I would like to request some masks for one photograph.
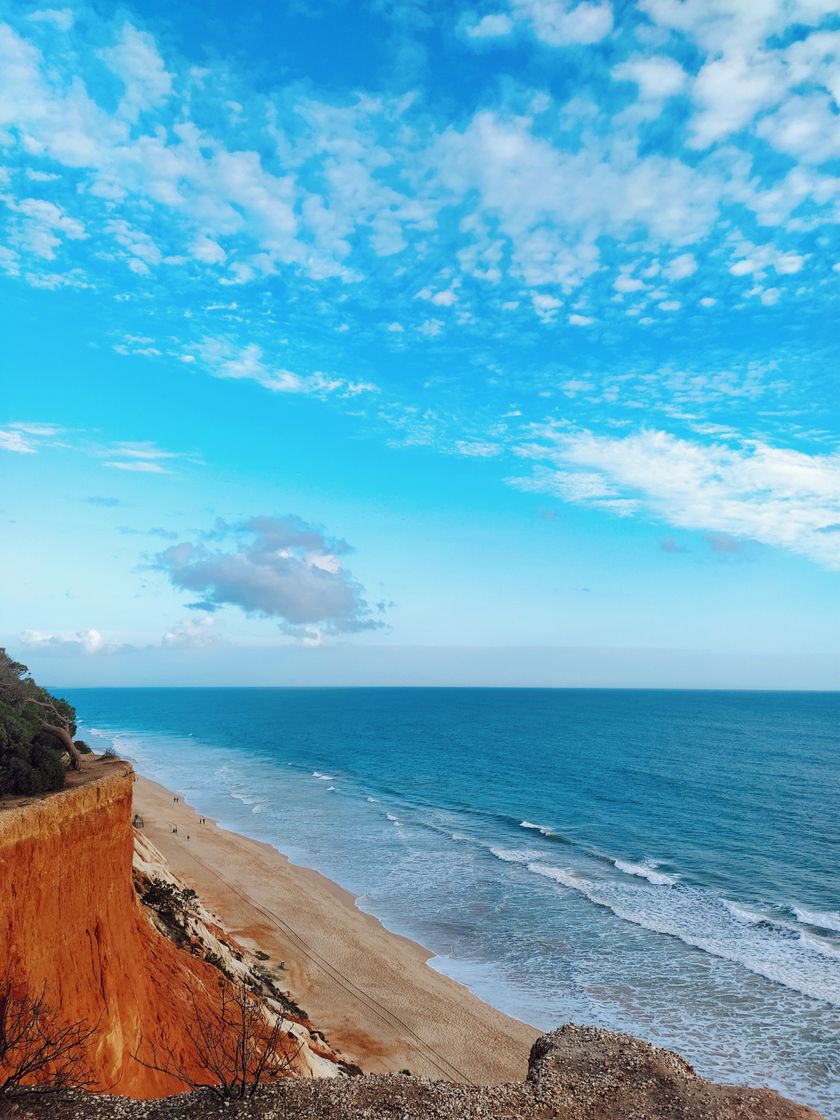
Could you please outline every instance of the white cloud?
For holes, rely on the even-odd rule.
[[[435,161],[444,184],[460,199],[477,192],[478,200],[474,214],[494,223],[511,242],[513,272],[531,286],[557,284],[567,291],[576,288],[599,267],[598,236],[624,238],[636,230],[644,230],[653,242],[680,247],[698,240],[713,227],[726,188],[718,177],[691,168],[677,159],[655,155],[641,156],[629,145],[611,145],[596,139],[578,151],[563,151],[533,132],[529,120],[484,111],[477,113],[464,131],[448,130],[440,142]]]
[[[204,648],[219,644],[221,639],[214,629],[214,620],[212,614],[202,613],[197,616],[186,618],[165,632],[161,639],[161,646],[172,648]]]
[[[161,463],[145,460],[129,460],[127,461],[106,461],[104,465],[110,468],[132,473],[159,474],[170,473]]]
[[[106,640],[100,631],[94,628],[90,628],[73,634],[62,632],[48,632],[35,629],[30,629],[23,631],[20,637],[24,645],[35,648],[57,647],[68,652],[75,651],[89,655],[106,652],[116,652],[120,647]]]
[[[831,112],[831,99],[840,102],[840,31],[819,30],[782,46],[786,31],[819,26],[826,16],[837,14],[833,0],[753,0],[749,4],[733,0],[640,0],[640,7],[658,24],[688,36],[707,56],[690,88],[695,110],[690,126],[689,143],[698,148],[706,148],[756,123],[757,133],[779,150],[811,164],[835,158],[838,152],[836,119]],[[807,94],[799,95],[796,86],[812,87]],[[770,118],[760,116],[781,105]]]
[[[531,296],[532,304],[537,315],[543,323],[549,324],[554,322],[556,318],[558,310],[562,305],[562,300],[548,293],[538,292],[534,292]]]
[[[551,492],[571,500],[617,512],[638,509],[676,527],[747,538],[803,555],[828,567],[840,570],[840,535],[826,530],[840,521],[840,454],[810,454],[757,441],[703,444],[682,439],[663,431],[644,430],[623,438],[583,431],[544,427],[538,432],[539,439],[519,450],[522,455],[540,463],[530,478],[512,480],[518,487]]]
[[[37,453],[41,441],[50,441],[60,434],[61,429],[51,424],[22,422],[8,423],[5,427],[0,427],[0,450],[21,454],[32,454]]]
[[[62,32],[68,32],[72,26],[74,21],[74,14],[72,10],[66,8],[62,9],[51,8],[36,10],[28,15],[27,19],[33,22],[50,24],[58,30]]]
[[[253,380],[273,392],[324,395],[354,396],[375,390],[375,386],[367,382],[353,381],[331,376],[319,371],[309,375],[300,375],[287,369],[275,367],[265,360],[261,347],[254,343],[238,346],[228,340],[206,337],[196,349],[196,356],[207,371],[215,377],[239,380]]]
[[[100,51],[100,56],[107,66],[123,83],[125,90],[119,109],[120,115],[131,121],[136,121],[141,114],[162,105],[172,92],[172,77],[167,71],[153,39],[149,34],[140,31],[126,22],[115,45]]]
[[[611,73],[617,80],[634,82],[639,88],[639,96],[646,100],[659,100],[673,96],[687,88],[688,76],[682,67],[672,58],[666,55],[652,55],[650,56],[634,56],[614,67]]]
[[[582,326],[588,326],[596,321],[593,317],[588,316],[577,313],[573,313],[568,316],[568,320],[571,325]]]
[[[806,259],[804,255],[781,251],[774,244],[756,245],[742,240],[737,245],[738,258],[729,267],[730,273],[735,276],[754,276],[763,277],[771,267],[778,275],[790,275],[798,273],[804,266]]]
[[[455,447],[458,453],[466,457],[487,458],[498,456],[502,450],[499,444],[488,441],[460,440],[456,442]]]
[[[13,453],[24,454],[35,454],[36,448],[26,439],[24,434],[16,430],[5,428],[0,428],[0,449]]]
[[[204,236],[199,236],[193,243],[191,247],[191,255],[196,259],[204,263],[211,264],[221,264],[226,258],[226,254],[221,245],[210,237]]]
[[[88,236],[82,222],[70,216],[59,206],[48,200],[32,198],[24,198],[19,201],[6,197],[5,202],[17,217],[12,233],[12,238],[18,248],[48,261],[56,258],[56,249],[61,245],[62,239],[81,240]]]
[[[840,158],[840,118],[830,96],[819,91],[806,95],[790,96],[776,113],[759,121],[756,131],[758,135],[769,142],[776,150],[809,164],[817,164]],[[840,57],[836,65],[840,71]]]
[[[185,543],[174,544],[158,556],[158,563],[175,587],[202,597],[194,606],[209,613],[225,605],[234,605],[248,614],[275,619],[290,632],[307,634],[306,628],[317,624],[322,633],[347,633],[376,628],[361,587],[349,571],[342,566],[340,558],[350,550],[344,541],[329,539],[320,530],[293,516],[279,517],[259,516],[237,525],[218,525],[216,536],[232,540],[232,550]],[[171,632],[172,644],[185,634],[183,628]],[[204,622],[198,628],[209,629]]]
[[[641,279],[632,276],[625,272],[621,272],[614,282],[614,288],[621,293],[628,293],[645,289],[646,285]]]
[[[510,34],[513,28],[513,20],[506,13],[492,13],[484,16],[474,24],[465,26],[465,34],[472,39],[482,39],[504,37]]]
[[[766,54],[750,57],[737,50],[720,58],[714,58],[704,64],[694,82],[692,93],[696,111],[691,123],[690,145],[700,148],[705,148],[748,126],[758,112],[778,102],[785,93],[785,76],[781,60]]]
[[[236,243],[225,278],[228,283],[244,283],[276,272],[283,265],[294,265],[316,280],[334,276],[350,281],[359,277],[342,262],[351,249],[348,237],[359,229],[377,254],[387,255],[405,248],[405,231],[429,229],[434,225],[434,207],[397,189],[393,173],[385,183],[378,174],[393,159],[377,142],[374,123],[383,119],[396,125],[409,103],[399,99],[389,102],[359,96],[357,103],[341,107],[298,100],[291,110],[301,150],[293,155],[284,136],[275,137],[286,153],[281,174],[268,171],[259,152],[228,148],[223,141],[191,122],[187,100],[178,103],[174,122],[167,101],[175,98],[172,80],[151,37],[126,24],[116,45],[103,51],[103,59],[126,84],[119,112],[109,114],[90,96],[78,75],[49,65],[38,49],[5,25],[0,25],[0,129],[9,130],[30,157],[48,158],[82,173],[87,199],[100,199],[112,209],[139,201],[144,212],[176,219],[182,224],[182,250],[203,236],[216,243],[232,237]],[[145,231],[133,229],[121,214],[106,227],[124,249],[127,238],[148,252],[134,252],[129,266],[141,275],[157,263],[153,240]],[[324,197],[302,189],[293,168],[310,157],[318,161],[322,172]],[[202,240],[198,242],[198,257],[219,254]],[[129,125],[137,122],[139,135],[133,135]]]
[[[105,461],[103,466],[131,473],[158,474],[168,474],[170,466],[174,460],[186,458],[182,453],[165,450],[150,441],[128,441],[116,443],[98,453]]]
[[[674,258],[663,268],[663,273],[669,280],[676,281],[684,279],[694,274],[697,270],[697,263],[693,255],[689,253],[684,253]]]
[[[591,3],[586,0],[576,3],[565,0],[513,0],[513,11],[516,16],[530,24],[535,36],[548,45],[556,47],[577,44],[590,44],[598,42],[609,34],[613,25],[612,7],[609,2]]]
[[[457,283],[453,283],[446,288],[436,291],[432,288],[427,286],[417,293],[417,298],[430,302],[434,305],[448,307],[454,305],[458,300],[457,287]]]
[[[744,50],[759,46],[772,36],[793,25],[816,26],[828,15],[836,14],[836,0],[702,0],[639,0],[639,8],[660,26],[687,34],[708,52],[723,52],[736,43]]]

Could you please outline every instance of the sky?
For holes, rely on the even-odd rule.
[[[81,3],[54,7],[0,0],[0,525],[1,642],[43,681],[60,684],[435,684],[840,688],[840,238],[840,13],[835,0],[505,0],[483,4],[413,0]]]

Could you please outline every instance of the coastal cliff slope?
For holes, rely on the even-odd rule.
[[[68,1094],[49,1102],[21,1100],[17,1120],[209,1120],[233,1114],[253,1120],[516,1120],[798,1120],[820,1120],[819,1114],[769,1090],[717,1085],[698,1077],[687,1063],[674,1054],[628,1036],[590,1028],[568,1026],[538,1039],[532,1048],[526,1081],[512,1084],[470,1086],[395,1075],[365,1076],[330,1080],[290,1079],[266,1089],[261,1095],[234,1109],[213,1099],[204,1091],[164,1101],[135,1102]]]
[[[99,1087],[106,1092],[148,1099],[183,1091],[182,1083],[168,1074],[144,1067],[131,1056],[141,1047],[171,1051],[176,1063],[199,1082],[206,1079],[185,1026],[197,1013],[206,1015],[218,1000],[220,971],[172,942],[157,929],[138,898],[132,880],[135,840],[132,819],[133,770],[127,762],[102,759],[88,763],[84,774],[66,788],[50,795],[3,804],[0,812],[0,958],[7,974],[41,992],[66,1022],[80,1021],[97,1028],[86,1057]],[[299,1071],[311,1074],[325,1061],[301,1048]]]
[[[148,837],[137,843],[132,824],[133,770],[122,761],[97,760],[60,793],[3,803],[0,812],[0,956],[10,975],[23,977],[69,1020],[82,1020],[98,1028],[88,1056],[99,1083],[100,1094],[69,1090],[43,1098],[28,1093],[6,1105],[6,1112],[23,1120],[206,1120],[232,1112],[204,1089],[182,1094],[183,1085],[173,1077],[138,1064],[133,1057],[142,1039],[173,1052],[182,1067],[202,1079],[186,1026],[197,1003],[199,1014],[212,1008],[221,972],[199,956],[209,946],[216,955],[231,954],[228,967],[241,960],[239,945],[198,906],[189,932],[193,953],[165,937],[139,899],[131,877],[175,879]],[[678,1056],[628,1036],[572,1025],[537,1039],[531,1050],[527,1079],[480,1086],[401,1075],[333,1076],[342,1064],[302,1014],[293,1023],[306,1043],[297,1072],[311,1075],[283,1079],[237,1107],[236,1114],[259,1120],[275,1118],[333,1120],[384,1120],[400,1116],[414,1120],[492,1120],[515,1117],[541,1120],[818,1120],[818,1114],[769,1090],[716,1085],[701,1078]]]

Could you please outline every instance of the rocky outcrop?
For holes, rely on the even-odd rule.
[[[57,793],[23,802],[0,804],[0,959],[11,978],[28,981],[69,1022],[82,1021],[97,1028],[87,1056],[100,1088],[107,1092],[148,1099],[183,1091],[183,1084],[170,1075],[146,1068],[132,1057],[141,1048],[170,1052],[178,1066],[200,1082],[205,1076],[185,1025],[198,1013],[208,1015],[219,1000],[219,969],[186,948],[177,946],[155,926],[137,896],[131,877],[135,838],[132,823],[133,772],[129,764],[116,760],[89,760],[83,780]],[[301,1072],[320,1074],[337,1070],[328,1048],[319,1044],[309,1052],[307,1023],[294,1025],[301,1042]],[[223,931],[214,940],[221,948]]]
[[[271,1087],[235,1111],[238,1116],[256,1120],[518,1120],[820,1120],[819,1114],[767,1090],[717,1085],[698,1077],[687,1063],[674,1054],[625,1035],[589,1028],[568,1026],[538,1039],[532,1049],[527,1080],[520,1084],[471,1086],[415,1079],[408,1076],[367,1076],[329,1081],[293,1079]],[[208,1120],[232,1114],[230,1108],[201,1093],[153,1103],[117,1101],[71,1093],[46,1105],[22,1100],[18,1120],[190,1120]]]

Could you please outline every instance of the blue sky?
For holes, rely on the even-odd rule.
[[[3,643],[54,683],[450,683],[840,686],[840,405],[838,373],[840,17],[834,0],[639,0],[634,4],[524,0],[480,6],[410,0],[239,5],[205,2],[48,6],[0,2],[0,297],[2,301]]]

